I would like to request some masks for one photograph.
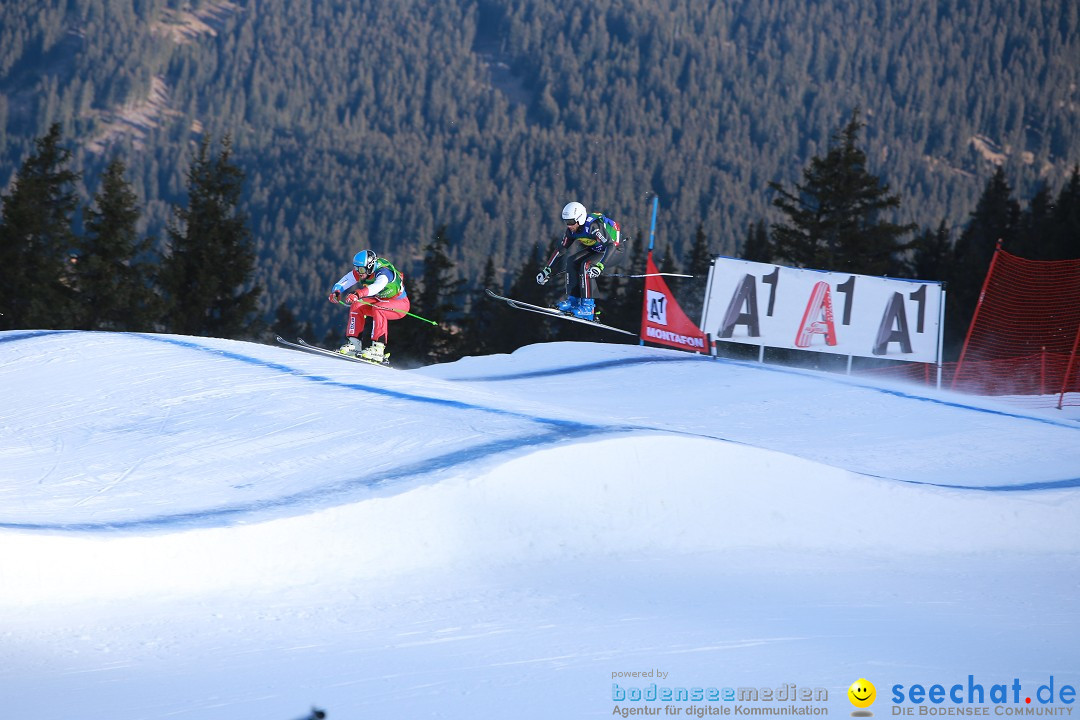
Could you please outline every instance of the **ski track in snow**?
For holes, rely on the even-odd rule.
[[[483,435],[505,435],[414,461],[395,462],[380,469],[376,479],[368,475],[340,478],[307,486],[301,491],[184,512],[170,512],[150,516],[86,522],[34,522],[0,518],[0,528],[24,530],[84,532],[213,527],[289,512],[294,514],[409,488],[453,469],[489,464],[501,456],[508,457],[566,442],[570,438],[577,442],[636,433],[661,434],[700,438],[740,445],[753,443],[709,432],[692,432],[672,425],[588,422],[540,415],[412,391],[389,388],[373,382],[346,382],[327,375],[313,373],[291,364],[209,345],[201,339],[139,334],[121,334],[125,337],[168,345],[271,371],[286,377],[340,391],[401,402],[407,405],[432,406],[461,415],[460,423],[467,424],[466,417],[476,413],[515,423],[512,427],[485,429]],[[654,357],[627,357],[516,372],[470,376],[449,370],[444,382],[477,385],[584,376],[602,383],[607,372],[661,364],[695,364],[714,368],[743,367],[754,371],[804,377],[808,373],[796,369],[713,359],[694,355],[674,354]],[[1078,423],[974,405],[897,389],[862,385],[850,378],[813,375],[815,381],[850,389],[854,387],[904,401],[933,404],[966,412],[1048,425],[1080,433]],[[988,492],[1023,492],[1080,487],[1080,477],[1052,478],[995,484],[960,483],[938,478],[900,478],[847,467],[856,473],[883,480],[940,488]],[[64,334],[73,331],[33,331],[0,334],[0,344]],[[140,461],[94,491],[94,495],[107,494],[135,471]],[[94,497],[90,495],[74,504],[82,505]]]
[[[1076,686],[1080,563],[1080,425],[1060,415],[1016,412],[994,401],[860,379],[625,345],[556,343],[414,370],[387,372],[268,345],[176,336],[0,332],[0,521],[0,712],[5,718],[153,720],[297,720],[313,705],[338,718],[422,717],[537,720],[613,716],[612,685],[615,671],[663,670],[674,686],[824,687],[831,717],[848,716],[847,686],[861,676],[878,684],[877,717],[889,716],[891,684],[1020,680],[1030,692],[1050,678]]]

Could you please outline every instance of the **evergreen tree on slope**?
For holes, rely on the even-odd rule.
[[[231,160],[231,139],[226,136],[222,142],[222,151],[215,157],[210,157],[209,139],[204,140],[187,174],[188,188],[188,207],[174,207],[174,216],[168,229],[170,252],[163,263],[162,286],[167,293],[168,311],[163,323],[173,332],[190,335],[233,338],[251,336],[253,315],[261,288],[251,284],[256,259],[246,216],[238,208],[244,177],[243,173]]]
[[[66,167],[71,157],[70,151],[60,146],[61,132],[59,124],[53,124],[47,134],[35,142],[35,151],[22,163],[10,194],[2,198],[3,208],[0,217],[0,264],[5,276],[0,285],[0,329],[46,328],[73,328],[74,291],[70,273],[70,256],[75,243],[71,220],[78,203],[73,186],[80,176]]]
[[[89,330],[100,329],[134,331],[152,330],[154,321],[160,313],[160,301],[153,288],[155,266],[150,255],[151,239],[138,240],[136,224],[140,216],[135,194],[124,177],[125,165],[122,160],[116,159],[111,162],[102,176],[101,185],[92,206],[86,209],[84,216],[85,234],[79,241],[74,273],[78,292],[77,326]]]
[[[479,286],[472,294],[471,312],[466,323],[466,335],[462,349],[463,355],[486,355],[492,353],[497,346],[495,336],[498,331],[499,322],[496,313],[498,309],[486,292],[487,288],[497,292],[500,290],[496,281],[496,270],[493,258],[488,256]]]
[[[953,359],[958,357],[971,320],[998,241],[1002,242],[1004,248],[1015,247],[1021,222],[1021,210],[1019,202],[1014,199],[1003,169],[999,166],[986,186],[967,225],[956,241],[953,260],[948,272],[948,298],[946,308],[945,341],[946,358]]]
[[[1080,166],[1074,166],[1072,173],[1056,198],[1051,214],[1050,228],[1046,242],[1046,259],[1073,259],[1080,258]]]
[[[803,182],[790,191],[777,182],[769,183],[776,194],[772,204],[787,216],[787,222],[776,223],[771,229],[776,260],[801,267],[875,275],[901,275],[904,266],[900,255],[907,247],[902,238],[916,229],[914,224],[900,225],[881,219],[883,212],[900,207],[900,196],[890,193],[889,186],[866,170],[866,155],[855,143],[863,125],[856,108],[847,124],[832,137],[831,147],[824,158],[814,157],[803,173]]]
[[[391,325],[389,334],[394,352],[427,364],[450,361],[460,358],[463,346],[462,329],[459,319],[454,317],[458,307],[456,303],[464,283],[454,274],[454,262],[449,258],[447,226],[442,224],[437,230],[431,243],[426,246],[422,275],[418,283],[406,285],[416,313],[437,322],[437,327],[406,318]]]

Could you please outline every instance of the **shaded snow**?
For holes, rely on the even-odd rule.
[[[331,717],[611,717],[613,671],[660,668],[674,685],[779,687],[783,682],[829,689],[829,714],[847,716],[846,686],[863,676],[878,684],[877,715],[889,714],[889,685],[964,681],[972,673],[993,682],[1080,682],[1077,609],[1080,536],[1080,423],[1052,412],[1025,413],[987,400],[632,346],[560,343],[405,372],[360,366],[276,347],[180,336],[0,332],[0,644],[0,709],[7,718],[298,718],[316,704]]]

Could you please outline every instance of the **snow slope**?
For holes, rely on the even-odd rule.
[[[889,714],[891,686],[985,680],[1079,685],[1080,422],[1053,411],[1030,414],[971,397],[633,346],[559,343],[404,372],[361,366],[272,346],[181,336],[12,331],[0,337],[0,718],[299,718],[316,704],[332,718],[403,717],[504,718],[598,717],[663,703],[618,701],[618,689],[657,681],[617,673],[654,670],[675,686],[826,688],[830,715],[849,714],[846,687],[862,676],[878,684],[877,715]],[[675,702],[672,709],[688,715],[695,703]]]

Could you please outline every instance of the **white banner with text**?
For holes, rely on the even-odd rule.
[[[944,289],[940,283],[801,269],[716,256],[710,271],[700,328],[714,340],[858,356],[933,363],[939,359]]]

